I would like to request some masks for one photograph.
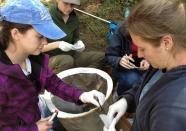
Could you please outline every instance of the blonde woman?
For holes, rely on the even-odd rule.
[[[9,0],[1,9],[0,20],[0,24],[1,28],[0,33],[0,131],[46,131],[52,128],[53,121],[49,121],[50,117],[41,119],[41,114],[38,105],[38,95],[46,89],[53,94],[60,97],[65,100],[73,102],[77,104],[92,103],[98,106],[100,105],[95,97],[99,97],[98,98],[102,104],[104,101],[104,95],[97,91],[84,92],[65,83],[54,74],[48,67],[48,56],[41,53],[42,48],[47,44],[46,38],[54,39],[58,39],[64,37],[65,33],[53,23],[52,19],[48,11],[43,4],[41,4],[39,0]]]
[[[137,5],[132,10],[130,15],[127,20],[126,25],[129,32],[133,41],[138,48],[138,57],[144,57],[152,66],[152,67],[147,74],[140,87],[138,87],[125,93],[121,99],[112,105],[111,105],[109,109],[108,114],[112,121],[110,127],[105,127],[104,130],[107,131],[115,131],[114,127],[120,118],[126,112],[136,111],[135,119],[131,131],[185,131],[186,127],[185,121],[186,121],[186,60],[186,8],[185,3],[180,0],[143,0]]]

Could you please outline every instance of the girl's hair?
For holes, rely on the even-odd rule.
[[[24,33],[28,30],[32,28],[32,26],[30,25],[21,24],[13,23],[7,21],[4,21],[0,22],[0,47],[2,50],[6,50],[9,44],[9,42],[13,40],[11,35],[11,31],[13,28],[17,28],[18,29],[20,33]]]
[[[176,47],[182,48],[186,48],[186,17],[185,4],[180,1],[182,0],[141,0],[141,2],[134,7],[126,21],[126,27],[128,31],[134,34],[139,36],[143,39],[150,42],[155,46],[159,46],[160,44],[161,38],[166,35],[171,35],[173,39],[173,41]]]

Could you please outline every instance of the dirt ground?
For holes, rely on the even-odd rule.
[[[109,23],[104,22],[89,16],[87,16],[81,13],[77,12],[78,15],[80,19],[80,36],[81,38],[85,43],[87,47],[87,50],[97,50],[105,52],[106,48],[107,47],[109,43],[107,38],[109,31]],[[118,24],[124,21],[124,14],[126,6],[126,1],[120,0],[108,0],[110,1],[104,0],[81,0],[81,6],[78,8],[84,11],[94,15],[98,17],[102,18],[108,21],[114,22]]]
[[[96,50],[103,51],[103,53],[108,45],[108,41],[107,37],[109,30],[109,24],[105,22],[99,20],[92,17],[76,11],[80,19],[80,36],[81,38],[85,43],[87,47],[86,50]],[[81,6],[79,7],[78,8],[86,12],[94,15],[98,17],[102,18],[106,20],[110,20],[115,22],[120,21],[122,21],[122,14],[123,12],[118,9],[120,8],[115,5],[109,4],[108,5],[109,2],[105,3],[107,2],[103,0],[81,0]]]
[[[87,48],[85,49],[88,50],[97,50],[102,51],[104,52],[106,48],[108,43],[107,38],[107,34],[105,34],[105,37],[99,36],[99,33],[96,32],[99,32],[99,28],[98,26],[96,30],[93,30],[91,26],[92,25],[88,25],[90,24],[85,22],[87,21],[83,21],[84,19],[83,20],[80,18],[84,16],[84,14],[78,12],[77,14],[79,15],[80,19],[80,37],[85,43]],[[81,9],[87,12],[91,12],[90,13],[94,12],[98,9],[101,4],[101,2],[100,4],[98,0],[96,3],[89,5],[87,5],[81,6]],[[89,17],[89,19],[92,19],[92,21],[98,21],[97,19]],[[105,28],[108,28],[107,24],[105,23],[104,22]]]
[[[96,36],[94,32],[92,32],[89,28],[88,30],[87,26],[82,23],[80,26],[80,37],[84,42],[86,46],[86,50],[88,51],[93,50],[102,51],[104,52],[107,46],[107,37],[106,35],[104,39],[103,37],[102,39]],[[101,45],[97,44],[99,43],[104,43]]]

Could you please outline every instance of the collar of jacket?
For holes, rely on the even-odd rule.
[[[18,64],[13,64],[9,58],[6,54],[1,48],[0,50],[0,74],[6,75],[7,76],[16,78],[21,79],[25,79],[25,76],[20,67]],[[30,55],[29,58],[31,62],[31,65],[35,67],[41,68],[43,66],[44,69],[48,64],[48,59],[49,59],[48,55],[41,54],[37,56]],[[36,69],[39,70],[41,69]]]
[[[160,78],[163,79],[176,79],[180,77],[181,76],[186,76],[186,65],[182,65],[175,67],[168,71],[165,70],[167,69],[162,69],[163,74],[164,73],[162,77]],[[139,99],[141,92],[143,89],[143,88],[145,85],[152,77],[158,69],[156,69],[151,66],[150,67],[144,78],[143,82],[140,84],[140,88],[138,89],[138,93],[136,93],[136,97],[134,98],[136,98],[136,102],[137,104],[139,103]],[[156,86],[155,88],[151,88],[151,90],[154,89],[152,90],[156,90]]]
[[[64,14],[64,13],[61,12],[56,5],[51,5],[50,10],[51,16],[54,17],[55,17],[59,20],[64,22],[63,18]],[[69,15],[69,19],[68,19],[67,23],[75,20],[73,19],[76,18],[76,12],[75,14],[74,9]]]
[[[4,63],[12,65],[13,64],[9,58],[4,51],[0,48],[0,61]]]

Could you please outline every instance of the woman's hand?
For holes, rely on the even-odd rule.
[[[109,107],[109,111],[108,111],[107,115],[111,122],[110,121],[110,125],[104,125],[104,126],[103,130],[106,131],[115,131],[115,126],[120,119],[125,113],[127,109],[127,102],[125,98],[123,98],[119,100],[113,104]]]
[[[147,70],[148,69],[150,65],[147,60],[143,59],[140,63],[140,65],[139,69],[142,70]]]
[[[137,68],[134,64],[129,61],[133,61],[134,63],[134,59],[132,58],[132,54],[128,55],[124,55],[121,59],[119,63],[121,66],[127,69],[133,69]]]
[[[103,127],[103,131],[116,131],[115,126],[117,123],[116,124],[116,119],[113,119],[111,124],[110,124],[109,128],[104,127],[106,126]]]

